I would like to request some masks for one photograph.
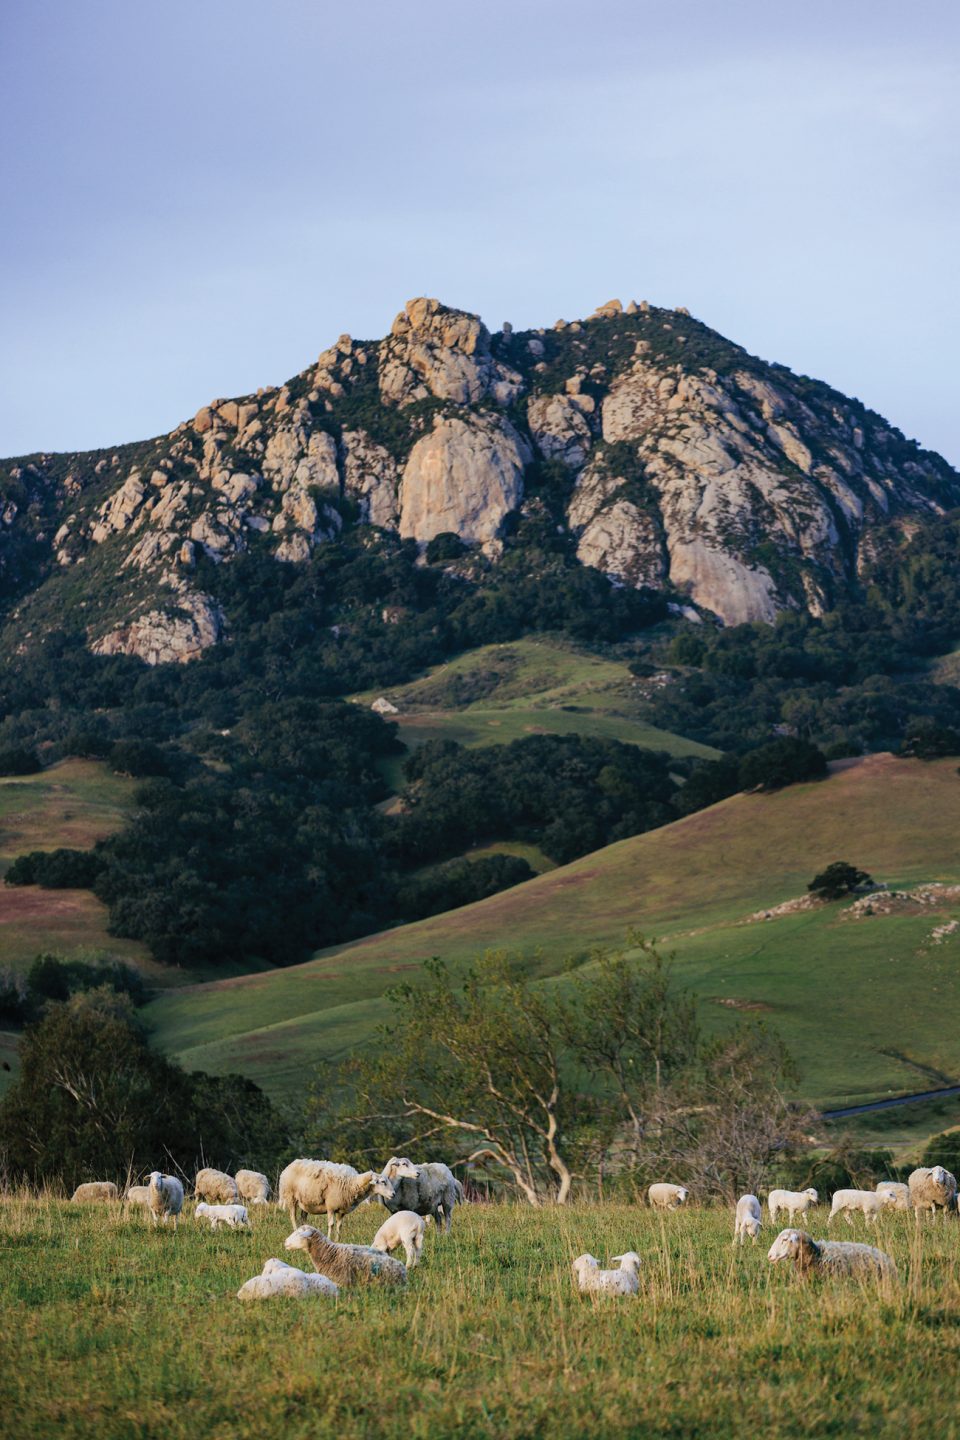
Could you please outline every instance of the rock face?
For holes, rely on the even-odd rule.
[[[196,658],[207,648],[217,643],[223,633],[224,617],[218,605],[210,596],[194,593],[181,586],[175,590],[175,609],[149,611],[127,625],[114,630],[94,641],[90,647],[95,653],[104,655],[123,654],[137,656],[150,665],[165,663],[186,663]]]
[[[477,403],[489,395],[499,404],[509,404],[522,390],[522,376],[492,359],[489,334],[478,317],[444,307],[435,299],[420,298],[410,301],[394,321],[390,335],[381,348],[379,374],[380,397],[387,404],[405,405],[430,397],[460,405]]]
[[[490,542],[500,536],[506,515],[517,509],[523,496],[523,471],[530,458],[530,449],[508,421],[494,416],[479,417],[441,419],[430,434],[415,443],[404,470],[401,485],[400,535],[424,542],[443,532],[453,532],[469,543]]]

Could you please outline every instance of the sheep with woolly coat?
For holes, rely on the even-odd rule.
[[[247,1281],[237,1293],[237,1298],[246,1301],[259,1299],[319,1297],[336,1298],[339,1293],[339,1287],[325,1275],[308,1273],[276,1259],[268,1259],[265,1263],[261,1274]]]
[[[583,1293],[601,1293],[627,1295],[636,1295],[639,1291],[639,1272],[641,1260],[637,1252],[630,1251],[612,1258],[611,1265],[617,1265],[618,1269],[602,1270],[597,1259],[589,1253],[577,1257],[571,1267],[576,1278],[579,1290]]]
[[[379,1282],[387,1284],[406,1284],[407,1268],[399,1261],[372,1247],[337,1243],[325,1237],[313,1226],[301,1225],[284,1242],[286,1249],[305,1249],[310,1256],[317,1271],[342,1286]]]
[[[932,1219],[936,1219],[937,1210],[942,1209],[945,1214],[954,1206],[957,1193],[957,1182],[953,1174],[940,1165],[930,1167],[921,1167],[913,1171],[908,1178],[909,1195],[918,1224],[922,1212],[930,1211]]]
[[[883,1198],[875,1191],[866,1191],[854,1189],[842,1189],[835,1192],[832,1198],[831,1209],[828,1219],[828,1225],[840,1214],[844,1215],[848,1224],[853,1224],[853,1213],[863,1213],[867,1224],[876,1223],[884,1207]]]
[[[768,1259],[772,1264],[784,1260],[793,1260],[801,1277],[805,1279],[815,1277],[865,1275],[894,1280],[898,1278],[895,1263],[886,1253],[871,1245],[846,1241],[815,1240],[805,1232],[794,1229],[784,1229],[777,1237],[768,1251]]]
[[[689,1192],[686,1187],[664,1182],[657,1182],[649,1186],[647,1193],[648,1202],[651,1208],[672,1211],[681,1207],[687,1200]]]
[[[268,1204],[272,1197],[272,1188],[268,1179],[263,1173],[245,1169],[238,1170],[234,1178],[239,1194],[240,1199],[250,1205]]]
[[[393,1214],[405,1209],[422,1216],[431,1216],[439,1231],[442,1222],[445,1234],[450,1232],[454,1206],[465,1203],[465,1193],[463,1187],[446,1164],[439,1162],[427,1162],[415,1164],[405,1157],[392,1156],[383,1169],[380,1177],[392,1183],[394,1190],[392,1197],[381,1196],[382,1204]]]
[[[876,1191],[885,1209],[899,1211],[908,1211],[912,1208],[909,1187],[905,1182],[882,1181],[876,1185]]]
[[[297,1226],[298,1210],[308,1215],[326,1215],[328,1239],[334,1232],[339,1236],[343,1218],[366,1200],[377,1194],[384,1200],[392,1199],[395,1188],[372,1170],[359,1174],[352,1166],[332,1162],[302,1158],[293,1161],[283,1171],[279,1180],[277,1205],[288,1212],[292,1226]]]
[[[247,1208],[239,1204],[212,1205],[202,1201],[195,1207],[194,1220],[206,1220],[213,1231],[223,1225],[230,1229],[251,1229]]]
[[[150,1203],[150,1187],[146,1184],[130,1186],[126,1191],[123,1202],[126,1207],[135,1204],[148,1207]]]
[[[207,1166],[197,1173],[194,1184],[194,1191],[197,1200],[216,1205],[221,1204],[236,1204],[240,1202],[240,1193],[236,1182],[232,1176],[222,1171]]]
[[[77,1187],[71,1197],[71,1202],[82,1203],[113,1203],[119,1201],[119,1194],[117,1185],[111,1181],[85,1182]]]
[[[148,1185],[149,1195],[148,1204],[155,1228],[161,1221],[165,1224],[172,1217],[175,1231],[178,1225],[178,1218],[183,1208],[184,1196],[183,1186],[178,1178],[155,1171],[150,1174]]]
[[[771,1220],[776,1220],[780,1210],[785,1210],[792,1223],[798,1215],[805,1216],[810,1207],[819,1203],[818,1191],[810,1186],[802,1192],[795,1192],[782,1189],[771,1190],[768,1195],[767,1204]]]
[[[759,1199],[754,1194],[744,1194],[737,1202],[735,1214],[734,1244],[738,1241],[742,1245],[747,1234],[756,1243],[762,1224],[762,1213]]]
[[[381,1226],[371,1243],[371,1248],[387,1254],[402,1245],[404,1249],[408,1269],[414,1268],[419,1261],[421,1255],[426,1224],[431,1223],[431,1216],[423,1217],[411,1211],[403,1210],[392,1214]]]

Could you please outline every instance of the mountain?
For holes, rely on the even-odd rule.
[[[608,301],[586,321],[491,335],[478,318],[422,297],[407,303],[383,341],[358,341],[345,334],[317,362],[280,387],[208,404],[165,436],[104,451],[27,457],[0,463],[0,585],[7,646],[18,649],[69,620],[97,654],[133,654],[152,664],[193,659],[231,634],[237,622],[222,577],[240,554],[270,555],[280,566],[302,566],[316,550],[356,532],[370,548],[409,539],[469,585],[494,582],[505,553],[534,532],[621,587],[659,591],[691,618],[711,614],[727,625],[774,619],[783,608],[824,614],[848,593],[863,570],[916,528],[918,520],[960,504],[960,477],[940,456],[919,448],[875,413],[821,383],[759,360],[680,309]]]

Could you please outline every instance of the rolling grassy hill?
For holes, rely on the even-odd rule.
[[[891,914],[845,919],[843,903],[745,924],[750,914],[802,895],[811,876],[835,858],[853,861],[893,887],[932,881],[960,883],[960,785],[954,761],[927,764],[881,755],[834,764],[830,779],[768,795],[739,795],[662,829],[623,841],[475,905],[330,950],[299,967],[184,989],[157,999],[147,1011],[158,1043],[189,1067],[247,1073],[277,1096],[301,1094],[317,1057],[340,1058],[365,1041],[389,1011],[383,992],[433,954],[461,964],[486,947],[505,947],[528,955],[531,968],[547,982],[577,963],[588,963],[592,945],[619,943],[632,925],[676,952],[676,976],[699,995],[704,1026],[721,1027],[740,1012],[765,1016],[780,1030],[802,1069],[801,1093],[822,1104],[839,1104],[946,1083],[960,1074],[960,932],[934,944],[931,931],[960,912],[960,901],[906,906]]]

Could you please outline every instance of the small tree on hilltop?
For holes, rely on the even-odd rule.
[[[827,772],[827,762],[822,752],[812,742],[792,737],[784,737],[747,753],[740,762],[739,781],[744,790],[770,791],[799,782],[823,778]]]
[[[832,862],[808,884],[807,889],[814,897],[830,901],[841,899],[862,886],[869,886],[874,883],[871,876],[866,872],[846,862]]]

